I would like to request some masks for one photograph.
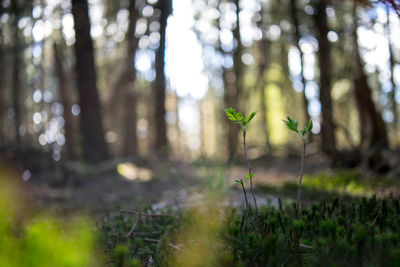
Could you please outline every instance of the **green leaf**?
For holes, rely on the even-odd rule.
[[[288,128],[293,131],[297,133],[298,133],[298,122],[295,120],[293,120],[289,117],[287,117],[288,121],[284,120],[283,121]]]
[[[236,179],[235,182],[237,183],[241,183],[241,180],[240,179]]]
[[[310,120],[307,127],[308,132],[312,132],[311,131],[313,127],[313,123],[311,119]]]
[[[245,179],[246,183],[247,182],[250,180],[250,176],[249,173],[247,173]],[[255,176],[255,172],[252,172],[251,174],[251,178],[253,178]]]
[[[251,114],[246,117],[244,125],[245,124],[246,125],[253,119],[257,112],[258,111],[255,111],[251,113]]]
[[[236,123],[243,123],[244,118],[242,114],[240,112],[236,112],[236,110],[230,107],[226,109],[225,108],[225,112],[229,120],[230,120]]]
[[[295,129],[298,130],[298,121],[297,121],[293,119],[292,122]]]
[[[300,132],[301,137],[305,137],[308,133],[308,130],[305,128],[303,128]]]

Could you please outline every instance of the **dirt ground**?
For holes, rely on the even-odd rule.
[[[174,202],[184,202],[186,198],[190,198],[207,186],[213,187],[218,179],[224,180],[224,187],[228,189],[234,201],[238,198],[237,202],[241,202],[242,194],[238,187],[234,185],[234,180],[244,176],[246,172],[245,165],[228,166],[224,164],[207,163],[161,162],[154,162],[135,165],[128,162],[117,164],[112,168],[105,171],[96,171],[96,166],[94,171],[79,175],[74,174],[66,176],[59,173],[57,169],[32,176],[25,183],[26,200],[32,204],[37,211],[48,211],[59,214],[77,213],[91,215],[99,215],[119,210],[120,208],[129,209],[137,209],[145,206],[156,205],[153,207],[165,207]],[[254,170],[256,171],[255,184],[259,185],[265,183],[278,183],[297,179],[300,160],[294,157],[285,159],[271,158],[259,159],[254,162]],[[311,174],[329,170],[327,160],[320,155],[309,155],[306,161],[305,172]],[[268,203],[263,201],[274,196],[260,196],[260,203]],[[142,173],[146,174],[144,178],[139,176]]]

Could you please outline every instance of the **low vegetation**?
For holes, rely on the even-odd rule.
[[[95,237],[92,226],[87,219],[81,218],[69,218],[68,222],[62,221],[53,217],[44,215],[31,217],[26,216],[27,211],[22,208],[21,200],[15,185],[13,182],[8,182],[8,178],[15,178],[4,166],[0,165],[0,175],[3,180],[0,189],[0,266],[9,267],[23,267],[27,266],[36,267],[46,266],[61,267],[70,267],[97,266],[104,260],[100,254],[96,256],[94,247],[95,241]]]
[[[121,210],[104,218],[95,228],[84,219],[72,219],[67,223],[47,216],[19,219],[14,200],[16,194],[0,190],[0,260],[0,266],[132,266],[325,266],[329,264],[336,266],[400,266],[400,201],[395,198],[360,197],[372,193],[377,186],[399,186],[394,180],[380,179],[364,179],[355,172],[338,172],[333,176],[323,174],[313,177],[303,176],[307,136],[312,128],[312,122],[299,131],[297,122],[289,117],[285,124],[300,136],[303,142],[302,162],[298,184],[293,182],[283,184],[281,190],[292,190],[292,196],[298,196],[295,202],[278,200],[278,206],[258,207],[253,189],[255,174],[247,157],[246,132],[255,112],[246,117],[232,109],[226,109],[227,117],[240,125],[243,132],[243,146],[248,172],[236,181],[245,196],[245,208],[237,210],[224,204],[226,200],[224,196],[225,188],[221,181],[207,178],[203,200],[184,210],[179,209],[158,211],[148,208],[139,211]],[[328,200],[319,200],[308,193],[314,190],[323,193]],[[263,190],[274,190],[271,186]]]
[[[115,218],[113,223],[107,222],[107,227],[103,228],[108,244],[113,244],[109,249],[115,263],[120,266],[122,258],[126,258],[126,262],[131,261],[133,266],[139,262],[143,263],[153,262],[159,266],[324,266],[329,263],[338,266],[398,266],[400,262],[400,205],[398,199],[378,199],[374,196],[369,198],[340,200],[336,198],[328,201],[312,201],[301,207],[301,186],[307,192],[311,190],[330,191],[338,194],[343,192],[356,194],[374,191],[375,180],[364,180],[350,172],[331,177],[324,175],[313,177],[306,176],[302,184],[307,136],[312,128],[312,122],[299,131],[297,121],[289,118],[285,123],[289,128],[299,134],[303,142],[303,154],[298,187],[295,183],[284,183],[284,187],[297,189],[297,202],[284,206],[280,200],[278,207],[263,207],[259,209],[253,193],[253,179],[255,174],[252,170],[247,156],[246,133],[250,120],[254,117],[255,113],[246,117],[230,108],[225,111],[229,119],[240,125],[243,132],[243,146],[249,172],[244,177],[236,180],[242,189],[246,203],[246,209],[237,211],[231,208],[222,208],[218,206],[222,199],[214,199],[210,205],[209,197],[214,195],[206,195],[204,204],[187,209],[181,217],[164,215],[154,216],[149,215],[139,224],[121,215]],[[155,231],[159,234],[155,240],[135,235],[123,237],[132,224],[139,227],[147,227],[147,235]],[[252,197],[248,198],[245,183],[249,182]],[[122,248],[118,243],[126,244]]]

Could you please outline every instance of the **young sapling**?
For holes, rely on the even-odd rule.
[[[246,132],[250,122],[253,119],[257,112],[253,112],[246,117],[242,114],[234,109],[230,107],[224,110],[229,120],[239,124],[243,132],[243,141],[244,153],[247,163],[248,172],[246,176],[246,181],[250,181],[250,188],[254,203],[256,212],[259,219],[260,220],[260,216],[256,199],[255,195],[253,191],[253,178],[255,174],[252,170],[248,156],[247,150],[246,139]],[[242,184],[243,190],[244,188],[242,179],[236,181],[238,181]]]
[[[287,117],[287,120],[283,120],[283,121],[288,128],[298,134],[301,138],[303,142],[302,156],[301,161],[300,173],[298,190],[297,194],[296,211],[296,217],[297,219],[299,210],[300,206],[301,190],[302,181],[304,170],[304,163],[305,159],[306,147],[307,138],[310,133],[313,126],[312,120],[309,121],[307,126],[300,130],[298,128],[298,123],[296,120],[292,119],[289,117]]]
[[[241,179],[236,179],[235,182],[241,184],[241,185],[245,199],[246,209],[247,209],[247,213],[250,223],[253,228],[254,232],[257,232],[256,228],[252,220],[251,219],[250,209],[249,206],[247,196],[246,190],[244,186],[243,180]]]

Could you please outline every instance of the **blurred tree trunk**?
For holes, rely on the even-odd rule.
[[[224,89],[223,101],[224,107],[225,108],[231,107],[230,99],[229,97],[229,93],[236,90],[234,87],[234,83],[230,82],[228,78],[229,76],[229,71],[224,66],[220,66],[222,70],[221,77],[223,81]],[[229,133],[234,130],[229,120],[228,121],[225,117],[221,117],[221,119],[224,123],[224,127],[221,134],[224,138],[219,141],[223,140],[224,145],[220,147],[226,149],[227,149],[228,159],[229,160],[231,160],[230,152],[231,148],[229,148],[235,144],[229,144]],[[225,56],[225,52],[222,48],[221,42],[219,38],[216,45],[216,49],[220,52],[222,56]],[[221,16],[219,16],[217,22],[219,32],[221,32]],[[220,7],[221,1],[222,0],[218,0],[218,7]],[[219,114],[219,111],[217,111],[216,114]],[[218,109],[221,107],[215,107]]]
[[[331,84],[332,70],[331,72],[332,63],[330,53],[330,44],[327,38],[328,30],[329,32],[326,11],[327,4],[325,0],[318,0],[315,4],[315,13],[314,18],[315,26],[317,31],[316,34],[319,45],[318,58],[320,73],[320,91],[321,113],[322,120],[321,125],[321,148],[329,157],[335,157],[337,151],[335,137],[335,129],[333,119],[333,113],[331,91]]]
[[[391,27],[390,22],[390,11],[389,6],[386,6],[387,22],[385,26],[386,26],[386,30],[388,46],[389,53],[390,75],[390,81],[392,86],[392,90],[389,95],[391,102],[391,108],[393,115],[393,123],[394,129],[397,129],[399,121],[398,116],[397,103],[395,98],[396,94],[396,85],[394,79],[394,65],[395,67],[394,53],[390,36],[391,33],[390,28]]]
[[[304,55],[301,49],[300,44],[300,40],[301,36],[300,35],[298,14],[297,11],[296,0],[290,0],[290,12],[294,29],[295,45],[298,50],[300,54],[300,71],[301,81],[303,85],[303,101],[305,118],[305,122],[309,122],[310,118],[308,111],[308,100],[306,96],[306,90],[305,92],[306,84],[306,80],[304,76],[303,65],[304,59]]]
[[[136,93],[131,90],[126,90],[123,104],[124,106],[124,120],[125,124],[123,136],[123,146],[122,155],[127,157],[132,156],[136,156],[138,152],[137,137],[136,131],[137,121],[137,114],[136,110],[137,104],[137,97]]]
[[[267,31],[265,23],[263,18],[264,16],[264,12],[263,3],[261,2],[260,16],[260,20],[258,26],[262,32],[262,38],[258,43],[258,47],[260,55],[258,63],[258,76],[257,87],[260,92],[260,102],[261,112],[262,128],[265,132],[265,144],[268,150],[268,153],[271,153],[272,148],[271,146],[268,126],[267,117],[266,96],[265,91],[265,87],[267,83],[265,76],[266,76],[266,71],[270,67],[271,58],[270,54],[271,44],[266,35],[266,31]]]
[[[381,153],[382,149],[388,148],[388,139],[384,121],[376,108],[372,98],[372,91],[368,84],[366,75],[363,70],[363,63],[358,48],[357,24],[356,5],[354,3],[353,15],[354,21],[353,40],[355,60],[354,71],[354,93],[358,109],[361,131],[361,147],[364,159],[370,168],[376,171],[379,171],[386,167],[383,157]]]
[[[71,93],[68,87],[64,69],[62,61],[64,57],[61,50],[55,42],[53,45],[54,52],[55,66],[58,79],[59,90],[61,101],[64,111],[63,115],[65,122],[65,127],[64,125],[66,141],[65,144],[67,151],[67,158],[70,160],[77,160],[76,145],[76,140],[75,133],[73,127],[73,119],[71,111],[71,104],[70,97]]]
[[[22,49],[22,43],[18,26],[18,22],[21,16],[21,7],[18,1],[12,1],[11,7],[11,11],[14,17],[13,20],[12,30],[13,40],[14,41],[12,51],[13,64],[12,79],[12,103],[14,114],[14,122],[15,140],[18,151],[21,147],[21,138],[19,132],[19,128],[22,122],[21,101],[22,94],[21,75],[21,71],[22,67],[21,63]]]
[[[3,33],[3,29],[4,28],[0,27],[0,144],[1,146],[5,144],[6,140],[5,139],[6,134],[5,133],[5,127],[6,105],[6,97],[5,76],[5,69],[4,67],[6,63],[5,61],[4,40]],[[0,16],[2,16],[4,11],[2,0],[0,0]]]
[[[131,0],[129,6],[129,23],[127,35],[127,47],[124,71],[121,76],[118,88],[116,90],[122,89],[123,101],[123,120],[122,125],[124,125],[123,130],[123,145],[122,156],[137,156],[137,135],[136,131],[137,119],[137,94],[135,89],[136,71],[134,64],[136,51],[138,46],[138,38],[135,37],[136,22],[139,16],[139,12],[136,8],[136,0]]]
[[[79,100],[81,111],[80,116],[82,137],[83,153],[84,158],[90,162],[98,162],[109,158],[108,151],[104,139],[104,134],[99,99],[96,82],[96,75],[93,43],[90,34],[90,24],[88,12],[88,5],[87,0],[72,0],[72,13],[74,18],[75,38],[76,38],[75,45],[77,84],[79,92]]]
[[[233,71],[225,71],[225,93],[224,98],[226,107],[232,107],[242,112],[245,112],[243,106],[239,106],[239,101],[240,93],[242,85],[242,77],[243,65],[241,59],[243,47],[241,43],[240,32],[240,23],[239,12],[240,14],[239,0],[235,0],[234,2],[236,6],[236,26],[233,30],[233,34],[234,40],[236,47],[233,53],[233,61],[234,59]],[[228,122],[227,120],[228,132],[228,152],[229,160],[233,160],[236,154],[238,145],[238,137],[240,128],[236,125]]]
[[[0,145],[4,145],[6,143],[5,136],[6,136],[5,131],[5,117],[6,111],[5,88],[4,73],[5,71],[3,65],[4,67],[4,55],[2,43],[0,43]]]
[[[155,65],[156,77],[154,84],[155,102],[155,111],[154,115],[155,125],[155,150],[163,150],[167,149],[167,130],[165,118],[166,112],[165,104],[166,96],[166,81],[164,69],[165,65],[165,52],[166,34],[167,20],[169,16],[172,12],[172,1],[170,0],[159,1],[158,7],[161,9],[160,24],[160,43],[156,53]]]

